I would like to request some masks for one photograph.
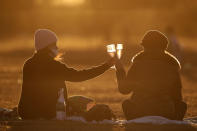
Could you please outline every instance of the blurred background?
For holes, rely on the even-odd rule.
[[[142,49],[139,44],[144,34],[147,30],[154,29],[159,30],[168,36],[170,42],[169,51],[179,59],[182,65],[182,79],[184,87],[184,100],[189,103],[189,110],[186,116],[192,116],[197,115],[197,102],[194,101],[197,99],[197,60],[197,16],[197,0],[1,0],[0,3],[0,86],[0,106],[10,108],[16,106],[20,97],[22,78],[22,69],[24,61],[34,53],[34,33],[37,28],[47,28],[57,33],[59,39],[58,44],[64,54],[63,58],[65,63],[78,69],[100,64],[109,58],[109,56],[106,51],[106,45],[113,43],[123,43],[124,47],[122,60],[127,68],[133,55]],[[68,83],[68,87],[70,95],[77,94],[87,95],[95,98],[98,102],[111,104],[121,117],[120,102],[125,98],[119,94],[116,88],[115,74],[114,69],[101,76],[93,80],[76,84]],[[112,95],[106,96],[105,92],[112,92]],[[105,87],[107,83],[110,87]],[[95,91],[99,95],[94,95]],[[116,93],[116,97],[112,96]]]
[[[15,1],[9,0],[1,0],[0,9],[0,42],[2,47],[0,51],[14,50],[32,49],[34,45],[33,42],[33,36],[36,29],[41,28],[48,28],[56,32],[59,38],[59,42],[58,43],[61,48],[65,48],[69,50],[94,49],[106,48],[104,46],[111,43],[122,43],[126,46],[133,46],[136,44],[140,43],[141,38],[147,30],[156,29],[165,33],[168,28],[172,29],[176,38],[180,41],[181,46],[187,47],[192,49],[196,47],[195,45],[197,32],[197,17],[195,17],[197,10],[197,0],[159,0],[161,1],[153,0],[109,0],[27,0],[19,0]],[[78,58],[77,60],[73,62],[78,62]]]

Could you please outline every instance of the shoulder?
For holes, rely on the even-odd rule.
[[[69,68],[66,64],[62,62],[57,60],[53,60],[53,66],[57,71],[61,72],[69,69]]]
[[[140,63],[143,64],[141,63],[145,64],[149,63],[149,64],[153,63],[151,64],[155,63],[159,63],[163,65],[165,65],[171,67],[169,66],[176,68],[180,70],[181,68],[180,62],[171,54],[169,52],[165,51],[166,52],[159,55],[146,54],[144,51],[142,51],[138,53],[133,57],[131,63],[132,61],[132,64]]]
[[[62,62],[57,60],[53,60],[54,64],[56,64],[58,66],[62,67],[66,67],[66,64]]]
[[[169,53],[170,52],[165,51],[165,61],[169,64],[178,68],[181,69],[181,67],[180,63],[176,57]]]
[[[140,51],[140,52],[134,55],[131,60],[132,63],[142,60],[144,56],[144,51]]]
[[[64,63],[57,60],[55,60],[52,58],[39,58],[34,55],[33,56],[26,60],[24,63],[23,67],[26,67],[38,65],[38,66],[41,65],[45,65],[46,66],[47,65],[51,67],[58,68],[65,67],[66,65]]]
[[[33,60],[33,56],[29,58],[24,62],[23,67],[24,68],[28,67],[30,64],[31,66],[31,64]]]

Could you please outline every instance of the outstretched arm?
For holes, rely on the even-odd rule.
[[[115,60],[111,59],[110,60],[103,64],[99,66],[84,70],[79,70],[79,71],[72,68],[68,68],[66,65],[62,64],[62,73],[65,80],[73,82],[78,82],[88,80],[98,76],[102,74],[112,66],[114,62],[113,61]]]

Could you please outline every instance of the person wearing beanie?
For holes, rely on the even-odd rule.
[[[102,74],[112,66],[114,65],[114,59],[112,58],[99,66],[84,70],[79,71],[69,67],[59,61],[55,60],[58,54],[58,50],[57,43],[58,39],[55,33],[47,29],[40,29],[35,32],[34,42],[35,41],[35,54],[24,63],[23,72],[23,76],[22,91],[19,104],[18,109],[19,116],[23,119],[54,119],[56,116],[56,105],[58,98],[58,94],[59,90],[63,88],[65,92],[64,91],[65,102],[67,102],[67,90],[65,85],[65,81],[78,82],[88,80],[98,76]]]
[[[166,36],[162,33],[156,30],[152,30],[145,33],[141,43],[144,49],[140,52],[135,55],[132,59],[132,64],[127,74],[126,73],[121,63],[117,58],[115,66],[117,70],[116,72],[119,92],[123,94],[128,94],[132,92],[132,95],[130,99],[126,100],[122,103],[122,108],[124,113],[127,120],[134,119],[138,117],[149,116],[162,116],[171,119],[182,120],[186,112],[187,106],[183,101],[181,92],[182,88],[181,80],[179,72],[181,68],[178,60],[172,55],[166,51],[168,44],[168,40]]]

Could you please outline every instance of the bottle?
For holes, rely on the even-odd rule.
[[[59,120],[65,120],[66,115],[65,110],[65,103],[64,94],[64,90],[65,89],[61,88],[58,93],[58,98],[56,106],[56,119]]]

